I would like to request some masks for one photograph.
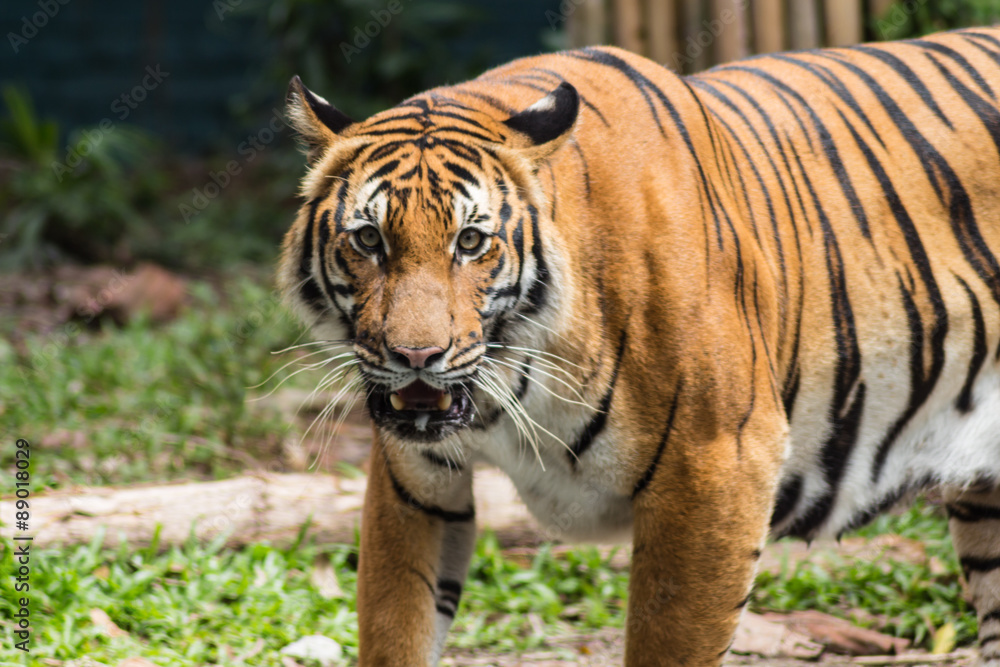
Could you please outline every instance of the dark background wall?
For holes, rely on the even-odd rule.
[[[104,117],[118,123],[127,109],[126,121],[152,131],[177,149],[192,153],[230,145],[245,127],[259,124],[261,115],[280,100],[284,88],[264,76],[281,47],[271,36],[258,11],[246,12],[250,3],[239,0],[75,0],[5,0],[0,3],[0,26],[4,38],[0,48],[0,85],[17,84],[28,90],[41,117],[55,118],[64,132],[73,127],[98,125]],[[486,67],[546,49],[554,36],[544,12],[558,7],[558,0],[463,0],[463,4],[476,19],[444,47],[457,59],[472,58]],[[164,75],[162,84],[136,95],[146,97],[131,110],[121,98],[143,82],[153,83],[145,68],[158,66]],[[400,0],[406,13],[419,0]],[[355,25],[330,26],[350,35]],[[281,11],[296,3],[275,3],[270,9]],[[387,34],[373,37],[372,50]],[[358,22],[358,11],[342,20]],[[353,91],[342,91],[350,99]]]

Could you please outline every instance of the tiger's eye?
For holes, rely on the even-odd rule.
[[[480,231],[471,228],[467,228],[460,233],[458,240],[458,244],[461,249],[470,252],[475,251],[482,243],[483,239],[483,235]]]
[[[369,225],[362,227],[355,232],[358,241],[365,249],[377,249],[381,244],[381,236],[378,230],[373,225]]]

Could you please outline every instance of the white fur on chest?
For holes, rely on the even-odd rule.
[[[539,423],[549,434],[543,433],[539,439],[537,452],[521,438],[511,419],[503,418],[490,430],[470,432],[462,438],[464,447],[473,461],[479,460],[497,466],[510,478],[526,506],[539,523],[546,539],[610,542],[626,541],[631,538],[632,513],[630,497],[621,491],[627,484],[615,455],[613,428],[609,425],[574,467],[564,443],[570,443],[587,419],[585,414],[558,401],[529,390],[524,402]],[[546,420],[537,415],[549,415]]]

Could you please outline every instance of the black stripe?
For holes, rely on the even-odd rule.
[[[796,507],[801,497],[803,485],[803,479],[800,475],[796,475],[783,482],[779,491],[772,514],[770,525],[772,529],[777,525],[783,522],[792,512]],[[782,533],[783,536],[788,533]]]
[[[369,182],[381,178],[385,176],[394,170],[399,166],[399,159],[395,160],[391,160],[387,162],[380,167],[367,179]]]
[[[301,284],[299,291],[300,297],[312,311],[318,314],[323,313],[327,308],[327,304],[321,291],[312,274],[312,263],[315,250],[314,245],[314,229],[316,212],[321,200],[317,197],[309,205],[309,214],[306,226],[299,266],[298,273]]]
[[[702,189],[709,202],[713,215],[717,218],[716,202],[704,190],[704,185],[709,182],[688,130],[680,114],[668,96],[647,77],[620,58],[595,47],[588,47],[578,51],[566,52],[564,55],[599,64],[617,70],[629,79],[644,99],[662,136],[668,138],[650,94],[654,95],[667,112],[681,136],[689,153],[694,161]],[[692,99],[699,100],[694,92],[683,79],[678,79],[691,93]]]
[[[999,607],[987,613],[980,619],[980,627],[991,621],[1000,621],[1000,607]]]
[[[677,385],[665,428],[652,462],[634,486],[631,496],[632,501],[648,486],[654,475],[672,431],[682,385],[681,381],[678,381]]]
[[[843,260],[835,234],[812,183],[798,155],[793,153],[794,158],[818,216],[824,237],[827,270],[830,281],[831,313],[836,343],[837,357],[833,402],[831,409],[831,435],[821,449],[820,460],[827,489],[787,530],[788,534],[805,538],[810,538],[828,517],[833,508],[845,469],[857,443],[867,387],[861,380],[861,356]]]
[[[474,185],[478,184],[479,180],[470,172],[462,166],[450,161],[446,161],[442,164],[449,171],[464,182]]]
[[[457,605],[462,593],[462,584],[458,581],[446,579],[438,579],[438,589],[440,592],[442,598],[452,601],[457,606]]]
[[[987,520],[1000,519],[1000,507],[962,501],[950,504],[946,507],[949,518],[954,519],[960,522],[969,523]]]
[[[1000,306],[1000,266],[983,238],[976,221],[969,195],[953,168],[917,128],[907,113],[903,112],[891,97],[867,72],[840,57],[834,52],[820,52],[826,57],[836,60],[856,74],[869,87],[879,100],[888,115],[915,152],[925,171],[927,177],[943,205],[949,208],[949,218],[953,232],[966,260],[976,271],[982,281],[990,287],[994,300]],[[947,199],[942,189],[942,179],[949,192]]]
[[[975,81],[977,85],[987,93],[991,98],[996,99],[992,89],[984,79],[976,68],[972,66],[965,57],[953,49],[943,44],[931,41],[916,39],[918,40],[908,40],[907,43],[917,45],[936,52],[946,56],[952,60],[957,64]]]
[[[984,99],[966,86],[940,63],[935,57],[927,56],[953,89],[976,115],[990,135],[992,142],[1000,153],[1000,114],[994,104]]]
[[[791,421],[796,398],[799,390],[801,373],[797,365],[796,365],[789,376],[782,390],[782,402],[787,420]],[[794,343],[797,348],[798,340],[798,335],[797,334]]]
[[[851,91],[836,75],[832,70],[825,66],[802,60],[792,55],[772,54],[772,58],[794,64],[805,69],[824,82],[862,121],[876,139],[881,143],[880,133],[876,131],[869,118],[864,112]]]
[[[862,234],[866,239],[872,240],[866,213],[838,151],[836,143],[826,126],[815,112],[812,107],[797,91],[765,71],[749,67],[730,67],[729,69],[744,71],[755,75],[770,83],[773,87],[795,99],[807,114],[818,136],[825,155],[836,177],[841,190],[847,201]],[[784,57],[787,61],[800,64],[808,70],[812,67],[788,57]],[[849,124],[845,117],[841,114],[845,123]],[[807,139],[811,135],[804,131]],[[799,113],[794,116],[798,119]]]
[[[857,45],[849,48],[880,60],[891,68],[914,90],[928,108],[950,129],[954,129],[951,121],[947,118],[922,80],[906,63],[895,55],[880,48],[864,45]],[[872,131],[876,135],[880,134]]]
[[[920,313],[900,276],[899,286],[911,333],[910,357],[911,388],[908,404],[903,413],[889,430],[877,450],[872,471],[872,480],[877,482],[889,452],[898,435],[931,394],[942,371],[945,361],[944,344],[948,329],[948,314],[943,300],[917,229],[885,170],[868,145],[851,126],[846,126],[866,159],[882,190],[906,242],[913,262],[926,288],[934,313],[934,322],[931,328],[930,340],[932,353],[931,369],[925,373],[924,364],[924,331]]]
[[[736,605],[735,610],[739,610],[745,607],[749,602],[752,598],[753,592],[751,591],[745,598]]]
[[[527,307],[521,312],[527,316],[538,312],[547,304],[548,283],[550,276],[544,255],[539,225],[538,211],[532,204],[528,208],[531,217],[532,229],[532,255],[535,260],[535,278],[526,295]],[[523,266],[523,249],[521,258]],[[520,270],[518,279],[520,282]]]
[[[967,413],[973,409],[972,400],[972,391],[976,377],[984,362],[987,355],[985,324],[979,302],[975,294],[964,280],[956,275],[957,279],[965,290],[970,300],[974,323],[974,332],[973,353],[970,361],[968,373],[961,392],[956,402],[956,407],[960,412]]]
[[[434,595],[434,589],[429,579],[425,575],[415,568],[411,566],[408,567],[410,572],[417,575],[425,584],[430,592],[433,597]]]
[[[1000,557],[988,558],[964,557],[959,561],[967,577],[970,572],[989,572],[1000,568]]]
[[[429,505],[425,505],[412,496],[397,480],[390,469],[386,468],[388,473],[394,490],[402,503],[412,508],[423,512],[428,515],[442,520],[446,522],[466,522],[473,521],[475,517],[475,513],[474,506],[465,511],[451,511],[435,506]]]
[[[321,283],[328,299],[333,305],[337,311],[342,325],[347,332],[347,337],[351,339],[355,338],[355,326],[350,314],[346,313],[337,302],[334,296],[338,291],[330,278],[328,262],[324,260],[326,247],[330,238],[330,227],[329,223],[330,213],[329,208],[321,216],[317,224],[319,240],[318,249]],[[356,282],[356,278],[350,271],[340,253],[339,249],[335,249],[334,257],[338,267],[348,278]]]
[[[979,642],[981,647],[985,647],[989,643],[1000,641],[1000,633],[996,633],[983,637]]]
[[[448,607],[440,603],[436,603],[436,610],[440,613],[452,619],[455,617],[455,610]]]
[[[603,430],[606,425],[622,361],[624,356],[627,337],[627,322],[620,335],[615,361],[608,388],[601,400],[596,413],[590,421],[584,428],[577,440],[573,444],[567,454],[571,466],[575,469],[581,456],[586,452]]]

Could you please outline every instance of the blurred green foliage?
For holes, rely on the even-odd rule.
[[[261,271],[252,279],[229,280],[221,290],[201,281],[193,281],[189,290],[190,302],[184,313],[170,324],[157,326],[142,316],[121,327],[96,332],[73,320],[50,334],[30,334],[17,346],[7,342],[15,332],[0,327],[0,422],[8,432],[36,442],[47,436],[54,437],[43,455],[34,460],[32,477],[38,490],[70,484],[95,485],[122,484],[187,477],[220,478],[244,470],[255,457],[263,464],[274,459],[290,427],[276,410],[247,402],[276,388],[289,374],[277,371],[296,357],[271,354],[292,344],[301,334],[296,321],[280,304],[277,294],[264,288]],[[0,452],[0,483],[13,485],[13,448]],[[85,448],[74,444],[74,435],[87,443]]]
[[[394,105],[412,95],[432,87],[465,80],[483,71],[489,62],[489,54],[483,51],[456,57],[454,46],[459,37],[487,18],[481,12],[458,0],[340,0],[332,2],[317,0],[248,0],[237,7],[237,12],[254,19],[272,51],[272,62],[256,89],[241,100],[242,109],[273,100],[275,91],[284,91],[292,75],[298,74],[308,86],[353,117],[360,119]]]
[[[191,270],[218,269],[240,262],[271,263],[276,253],[279,239],[294,215],[296,182],[301,173],[301,160],[288,138],[265,148],[265,157],[241,160],[240,169],[194,216],[185,216],[182,204],[190,204],[198,192],[218,187],[211,176],[225,171],[224,163],[234,155],[189,164],[168,154],[167,148],[153,135],[122,123],[109,123],[70,131],[63,146],[59,144],[60,132],[55,123],[38,117],[28,96],[18,88],[3,88],[6,113],[0,120],[0,271],[42,267],[60,261],[131,263],[138,259],[151,259],[175,268]]]
[[[164,184],[163,173],[149,167],[147,160],[159,151],[156,142],[149,135],[122,126],[106,132],[100,128],[86,128],[71,133],[66,152],[60,152],[59,133],[55,123],[39,119],[28,96],[19,89],[8,87],[2,90],[7,113],[0,123],[0,144],[4,158],[0,166],[0,208],[3,212],[3,252],[0,256],[0,269],[40,264],[47,259],[58,259],[69,253],[83,260],[106,261],[112,258],[116,244],[128,232],[139,232],[146,216],[159,206],[159,194]]]
[[[870,25],[874,38],[881,40],[893,40],[920,36],[939,31],[973,26],[990,25],[1000,20],[1000,0],[898,0],[883,16],[873,20]]]

